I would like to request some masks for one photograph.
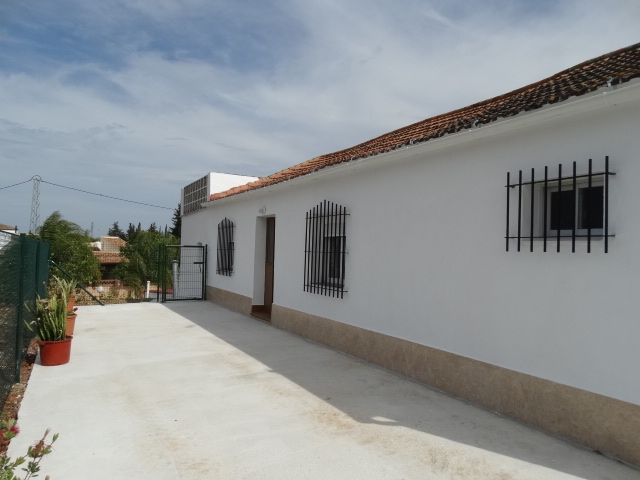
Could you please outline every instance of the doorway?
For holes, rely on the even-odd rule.
[[[274,290],[274,271],[275,249],[275,217],[266,217],[266,222],[263,239],[261,243],[264,245],[264,277],[263,300],[262,305],[253,305],[251,315],[266,321],[270,323],[273,302]]]
[[[267,220],[266,245],[265,266],[265,280],[264,303],[265,310],[269,315],[270,318],[273,301],[274,279],[274,268],[275,236],[275,217],[269,217]]]

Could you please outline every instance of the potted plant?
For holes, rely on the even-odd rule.
[[[54,280],[56,285],[56,293],[62,296],[67,304],[66,308],[68,312],[73,309],[75,302],[75,289],[78,283],[73,279],[66,280],[60,277],[54,276]]]
[[[66,302],[64,298],[57,295],[53,295],[47,299],[36,298],[35,308],[29,308],[34,318],[31,322],[26,323],[27,327],[34,333],[38,340],[42,365],[46,366],[59,365],[68,363],[70,356],[71,341],[72,337],[66,334],[67,315]]]
[[[66,335],[71,337],[74,333],[75,323],[77,317],[77,313],[78,307],[73,307],[72,309],[67,311],[66,324]]]

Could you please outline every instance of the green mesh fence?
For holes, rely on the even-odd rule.
[[[24,235],[16,235],[0,232],[0,407],[4,404],[13,384],[19,381],[20,367],[33,336],[32,332],[23,325],[32,319],[27,306],[34,307],[37,295],[45,297],[49,271],[48,261],[49,255],[49,244],[34,238],[29,238]]]

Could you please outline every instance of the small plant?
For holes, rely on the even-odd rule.
[[[84,293],[81,293],[76,296],[76,303],[79,304],[84,305],[88,304],[91,300],[89,296],[88,295]]]
[[[25,456],[18,457],[14,460],[6,456],[0,456],[0,480],[27,480],[38,475],[41,469],[40,464],[42,458],[52,452],[52,445],[58,439],[58,434],[54,434],[50,443],[47,443],[47,437],[51,431],[48,428],[41,439],[33,445],[29,447]],[[18,435],[20,431],[14,419],[7,419],[3,416],[0,420],[0,434],[5,439],[9,440]],[[25,474],[23,478],[16,475],[16,469],[26,463],[21,469]],[[46,475],[45,480],[51,478]]]
[[[67,317],[71,316],[76,315],[76,313],[78,309],[78,307],[75,307],[71,310],[67,311]]]
[[[75,289],[77,285],[77,283],[74,279],[66,280],[58,276],[54,276],[53,278],[55,282],[54,295],[63,297],[65,303],[68,302],[69,297],[74,294]]]
[[[66,319],[67,315],[66,308],[66,301],[58,296],[53,296],[48,299],[41,299],[39,296],[36,300],[35,308],[27,307],[35,319],[30,322],[25,322],[27,327],[33,332],[40,341],[58,341],[66,339]]]
[[[111,288],[108,288],[102,296],[102,300],[110,301],[115,299],[117,295],[117,292],[113,292],[115,291]]]
[[[9,440],[13,438],[19,434],[20,430],[16,423],[16,419],[8,419],[3,415],[0,421],[0,434],[5,440]]]

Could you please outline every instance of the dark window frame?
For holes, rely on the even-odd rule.
[[[529,240],[529,252],[534,252],[534,241],[542,240],[543,252],[547,252],[547,244],[555,240],[557,252],[560,252],[562,241],[571,240],[571,251],[576,252],[576,241],[586,240],[587,253],[591,253],[592,240],[602,240],[604,245],[604,253],[608,253],[609,239],[615,236],[609,231],[609,203],[610,179],[615,173],[610,170],[609,157],[605,156],[604,170],[594,172],[592,159],[589,159],[587,173],[577,174],[577,162],[572,163],[572,174],[563,176],[562,164],[558,164],[557,177],[550,177],[549,168],[545,165],[543,179],[532,167],[529,181],[523,179],[523,170],[518,171],[518,181],[511,184],[511,173],[507,173],[506,251],[509,251],[511,241],[516,241],[517,252],[521,251],[521,242]],[[580,193],[585,191],[591,192],[585,203]],[[585,215],[597,223],[584,225]],[[601,198],[592,194],[601,190]],[[511,232],[512,227],[515,231],[515,235]],[[565,205],[569,200],[569,208]],[[594,212],[598,218],[594,220]],[[515,203],[513,210],[511,204]]]
[[[346,292],[345,285],[346,256],[348,252],[346,248],[346,220],[349,215],[345,207],[325,200],[306,213],[305,248],[304,275],[303,288],[306,292],[339,298],[343,298]]]
[[[217,261],[216,272],[217,274],[225,276],[232,276],[234,267],[234,250],[235,246],[234,241],[234,232],[235,226],[232,221],[225,217],[222,221],[218,223]]]

